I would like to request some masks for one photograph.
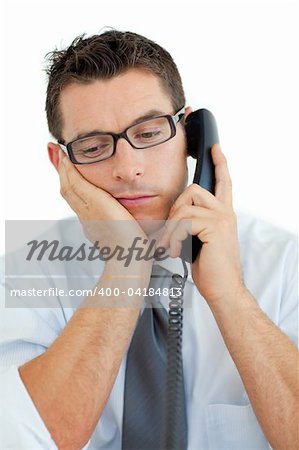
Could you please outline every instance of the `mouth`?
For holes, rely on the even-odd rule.
[[[115,198],[124,206],[138,206],[143,205],[149,203],[157,197],[156,195],[134,195],[136,196],[125,197]]]

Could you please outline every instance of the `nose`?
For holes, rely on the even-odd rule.
[[[113,157],[113,167],[112,174],[113,178],[117,180],[121,180],[127,182],[131,182],[138,178],[143,176],[144,172],[144,155],[142,150],[134,149],[125,139],[121,138],[117,141],[116,147],[116,151]]]

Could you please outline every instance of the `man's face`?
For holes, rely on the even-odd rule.
[[[115,154],[109,159],[93,164],[76,166],[85,179],[108,192],[120,201],[136,220],[158,219],[165,220],[174,201],[187,185],[186,145],[183,126],[180,122],[177,126],[176,136],[170,140],[155,147],[144,149],[135,149],[124,139],[118,140]],[[79,135],[83,135],[96,131],[118,133],[135,123],[138,119],[149,114],[154,110],[158,114],[174,114],[169,96],[162,87],[158,78],[151,73],[140,69],[131,69],[123,74],[108,80],[97,80],[85,85],[75,83],[68,86],[62,91],[60,104],[63,120],[63,139],[67,142],[73,141]],[[126,201],[121,199],[135,194],[153,197],[132,201]]]

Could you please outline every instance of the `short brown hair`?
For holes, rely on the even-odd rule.
[[[85,38],[85,34],[76,38],[69,47],[63,50],[56,50],[46,55],[48,82],[46,102],[46,109],[49,131],[57,140],[62,141],[62,128],[63,124],[59,106],[60,94],[64,87],[73,82],[88,83],[96,79],[108,79],[118,75],[132,68],[142,68],[150,71],[159,77],[163,86],[170,97],[174,111],[179,110],[185,103],[185,97],[180,75],[171,55],[163,48],[154,42],[138,34],[131,32],[123,32],[115,30],[110,30],[100,34]]]

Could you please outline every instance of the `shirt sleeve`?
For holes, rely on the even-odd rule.
[[[13,450],[30,449],[57,449],[57,447],[33,403],[20,377],[17,365],[11,367],[1,372],[0,377],[1,381],[0,386],[0,396],[2,406],[0,412],[0,448]],[[89,441],[83,450],[88,449]]]
[[[31,308],[5,308],[3,290],[0,302],[0,409],[0,448],[13,450],[34,449],[58,449],[32,400],[20,376],[18,368],[23,364],[45,352],[48,348],[59,335],[65,324],[65,315],[57,308],[50,309],[46,308],[35,309]],[[84,448],[88,448],[89,442]]]
[[[0,436],[1,448],[18,449],[31,449],[40,448],[55,449],[57,448],[40,416],[33,403],[19,375],[18,366],[12,366],[0,372],[0,394],[2,406],[0,412],[0,419],[1,427]]]

